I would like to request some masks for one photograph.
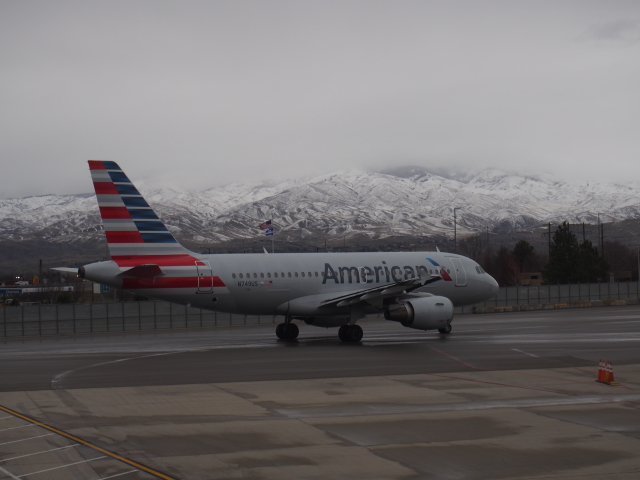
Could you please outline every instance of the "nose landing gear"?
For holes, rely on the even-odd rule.
[[[360,342],[363,337],[363,332],[362,328],[358,325],[344,325],[340,327],[338,334],[340,340],[344,342],[349,342],[356,343]]]

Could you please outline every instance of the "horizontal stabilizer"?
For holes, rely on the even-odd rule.
[[[78,274],[78,267],[51,267],[53,268],[49,268],[52,270],[69,273]]]
[[[138,265],[134,267],[124,271],[119,274],[119,276],[124,276],[136,278],[151,278],[165,274],[157,264],[144,264],[142,265]]]

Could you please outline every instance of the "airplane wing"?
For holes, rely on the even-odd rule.
[[[420,277],[415,277],[402,281],[361,290],[322,301],[322,306],[331,306],[342,307],[356,304],[361,302],[376,303],[387,297],[402,295],[442,279],[442,276],[432,276],[424,280]]]

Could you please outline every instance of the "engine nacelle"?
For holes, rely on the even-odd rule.
[[[437,329],[444,328],[450,323],[453,317],[453,304],[448,298],[440,296],[429,296],[406,300],[396,309],[385,312],[385,319],[400,322],[403,326],[421,330]]]

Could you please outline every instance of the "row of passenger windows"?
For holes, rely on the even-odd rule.
[[[324,277],[325,272],[314,272],[287,272],[286,277],[284,272],[278,273],[277,272],[273,273],[273,278],[299,277]],[[241,278],[239,279],[248,278],[246,279],[255,278],[266,278],[272,278],[272,273],[268,272],[269,273],[247,273],[245,274],[241,273],[237,274],[232,272],[232,279]],[[438,270],[426,269],[429,274],[437,274]],[[451,273],[449,269],[445,269],[449,273]]]
[[[235,272],[232,274],[232,278],[248,278],[246,279],[255,278],[266,278],[272,278],[272,274],[273,273],[254,273],[253,274],[249,273],[244,274],[240,272],[237,276]],[[288,272],[287,275],[289,277],[303,277],[307,276],[309,277],[316,276],[314,277],[324,276],[324,272],[319,273],[317,272],[292,272]],[[276,271],[273,275],[274,278],[279,278],[277,277],[285,278],[285,272],[277,273]]]

